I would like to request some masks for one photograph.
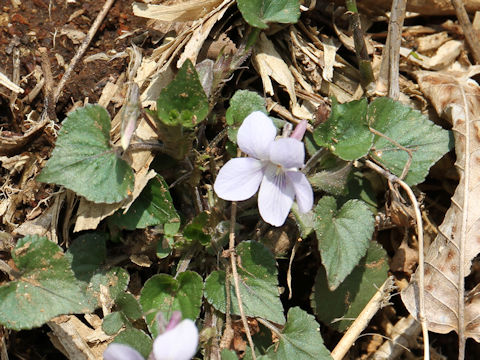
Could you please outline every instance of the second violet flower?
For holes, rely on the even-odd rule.
[[[313,205],[313,192],[311,186],[306,177],[300,170],[304,165],[305,152],[303,143],[296,137],[275,139],[276,135],[276,129],[270,118],[260,111],[256,111],[247,116],[238,131],[237,142],[239,148],[249,157],[231,159],[220,169],[214,185],[215,192],[222,199],[232,201],[240,201],[248,199],[256,193],[259,188],[258,201],[259,212],[264,221],[275,226],[281,226],[285,222],[295,198],[301,213],[309,212]]]

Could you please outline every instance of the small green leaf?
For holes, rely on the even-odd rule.
[[[301,213],[298,208],[298,205],[294,202],[291,210],[295,217],[298,228],[300,231],[300,236],[305,239],[309,234],[313,232],[314,228],[315,217],[315,213],[311,210],[306,213]]]
[[[275,22],[278,23],[296,23],[300,16],[300,5],[299,0],[237,0],[238,7],[244,19],[250,25],[262,29],[267,28],[269,23]]]
[[[102,330],[108,335],[113,335],[117,333],[122,327],[125,323],[128,323],[128,321],[125,316],[125,315],[120,312],[112,312],[114,313],[107,314],[104,318],[102,324]]]
[[[366,255],[335,291],[331,291],[328,286],[325,270],[320,268],[316,276],[314,296],[312,306],[318,318],[340,332],[344,332],[353,322],[386,279],[388,275],[388,263],[386,253],[380,245],[374,241],[370,241],[370,245]],[[344,319],[342,320],[332,322],[336,319]]]
[[[125,291],[128,285],[130,278],[128,273],[125,269],[117,267],[107,270],[100,270],[95,273],[92,277],[88,286],[88,292],[98,300],[100,305],[101,295],[105,296],[105,292],[102,288],[107,290],[109,295],[110,299],[115,300]]]
[[[273,345],[268,349],[267,354],[268,359],[283,360],[288,360],[292,359],[299,360],[322,360],[333,359],[325,346],[319,331],[320,325],[315,321],[314,317],[298,307],[294,307],[289,310],[287,316],[287,321],[283,330],[278,336],[279,342]]]
[[[355,160],[366,155],[371,148],[374,135],[369,129],[366,116],[367,112],[367,100],[363,99],[342,104],[333,99],[330,117],[325,123],[319,125],[314,134],[314,138],[318,145],[329,148],[331,152],[344,160]]]
[[[165,314],[165,318],[169,319],[173,311],[181,311],[183,318],[189,318],[194,320],[199,316],[202,299],[203,282],[201,277],[197,272],[187,271],[179,274],[176,279],[169,275],[165,274],[156,275],[147,280],[141,292],[140,299],[140,303],[143,311],[146,315],[146,321],[150,331],[155,337],[158,335],[158,328],[155,321],[157,313],[161,311]]]
[[[332,168],[323,170],[316,173],[308,177],[308,179],[314,189],[324,191],[330,194],[338,196],[346,194],[347,181],[348,182],[351,173],[352,167],[352,162],[341,162]]]
[[[340,209],[337,209],[337,204],[335,198],[328,196],[324,196],[318,203],[314,211],[316,215],[315,224],[315,231],[317,236],[319,249],[321,256],[322,262],[326,270],[328,278],[329,287],[332,291],[337,288],[358,263],[365,254],[368,248],[370,240],[374,230],[374,218],[369,208],[364,202],[357,200],[350,200],[343,205]]]
[[[130,319],[134,321],[140,319],[143,315],[140,305],[135,297],[130,293],[122,293],[116,298],[115,302],[116,308],[124,314]]]
[[[345,202],[351,199],[357,199],[361,200],[367,204],[371,211],[375,214],[378,212],[378,204],[375,191],[374,191],[372,183],[370,180],[371,178],[375,179],[375,176],[380,176],[375,173],[364,173],[360,171],[353,171],[349,177],[347,185],[346,192],[340,199],[341,203]],[[370,175],[370,177],[365,176],[365,174]]]
[[[187,59],[182,66],[173,81],[162,90],[157,101],[157,115],[161,122],[169,126],[173,126],[180,125],[186,128],[192,128],[204,120],[208,113],[208,100],[201,84],[197,73],[191,61]]]
[[[207,224],[209,217],[206,212],[202,212],[193,219],[192,222],[185,227],[183,233],[184,238],[190,241],[196,241],[200,242],[204,246],[210,244],[211,236],[207,233],[208,229]]]
[[[151,338],[146,334],[142,331],[134,328],[128,329],[118,334],[115,338],[113,342],[128,345],[136,350],[146,359],[148,358],[152,350],[153,342]]]
[[[114,203],[123,200],[133,191],[134,183],[133,170],[124,160],[120,159],[110,145],[110,118],[108,112],[102,107],[98,105],[87,105],[69,114],[62,124],[55,147],[50,158],[41,173],[37,178],[38,181],[62,185],[91,201],[98,203]]]
[[[221,354],[221,360],[238,360],[237,353],[236,355],[235,351],[226,349],[222,349]]]
[[[233,96],[230,100],[230,105],[226,112],[226,121],[228,125],[240,125],[247,116],[251,113],[255,111],[260,111],[268,115],[265,104],[265,99],[255,92],[247,90],[237,90]]]
[[[28,236],[19,240],[12,254],[16,266],[21,274],[21,278],[0,287],[0,323],[9,328],[17,330],[24,329],[29,329],[40,326],[54,317],[61,314],[86,313],[93,311],[96,304],[91,298],[86,296],[79,281],[75,277],[70,265],[70,261],[65,256],[61,248],[44,237]]]
[[[277,270],[274,258],[272,254],[263,244],[252,241],[244,241],[237,246],[236,251],[240,258],[238,270],[239,277],[241,298],[246,316],[255,317],[261,317],[282,325],[285,322],[282,305],[280,301],[278,289]],[[226,307],[225,271],[214,271],[207,278],[205,282],[205,296],[209,302],[218,310],[225,313]],[[231,295],[231,312],[239,316],[238,302],[232,282],[231,283],[230,289]]]
[[[152,226],[164,224],[180,218],[174,207],[172,199],[169,192],[168,186],[160,175],[149,181],[147,185],[125,214],[120,210],[110,217],[109,221],[122,229],[132,230]]]
[[[400,176],[409,159],[409,154],[403,149],[399,145],[411,151],[412,159],[405,182],[411,186],[423,182],[431,166],[453,147],[453,140],[449,132],[436,125],[419,112],[389,98],[384,97],[375,99],[368,108],[368,120],[372,127],[384,136],[375,135],[373,148],[369,153],[375,160],[382,164],[395,175]]]
[[[106,255],[106,235],[99,233],[88,233],[80,236],[74,240],[65,255],[71,262],[71,266],[78,280],[89,282],[91,278],[105,259]]]

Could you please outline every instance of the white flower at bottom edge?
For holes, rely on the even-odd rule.
[[[185,319],[170,330],[166,331],[155,339],[153,343],[153,351],[149,358],[156,360],[190,360],[195,354],[197,350],[199,334],[194,322],[189,319]],[[104,360],[144,360],[143,356],[130,346],[118,343],[111,343],[103,353]]]
[[[282,138],[275,140],[276,129],[271,120],[263,112],[257,111],[247,116],[237,132],[237,143],[240,149],[250,157],[230,159],[219,171],[214,186],[215,193],[222,199],[232,201],[240,201],[248,199],[256,193],[259,188],[258,203],[259,212],[264,221],[275,226],[281,226],[285,222],[295,198],[301,213],[309,212],[313,205],[313,191],[305,175],[298,170],[304,165],[305,152],[303,143],[295,138]]]

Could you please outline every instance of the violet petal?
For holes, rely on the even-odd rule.
[[[240,201],[248,199],[255,194],[259,187],[263,176],[263,166],[261,161],[251,158],[236,158],[228,161],[220,170],[218,174],[214,185],[214,189],[217,195],[224,200],[235,201]]]
[[[295,192],[291,182],[287,180],[284,172],[276,166],[272,164],[266,168],[265,175],[262,181],[258,197],[258,205],[260,214],[264,221],[274,226],[280,226],[284,224],[293,203]]]
[[[237,138],[237,142],[240,149],[245,153],[254,158],[267,161],[269,153],[268,148],[270,143],[274,141],[276,134],[276,129],[271,119],[263,113],[259,111],[255,111],[246,117],[243,122],[238,131]]]
[[[292,138],[282,138],[277,140],[270,144],[269,151],[269,155],[270,161],[276,164],[281,165],[286,169],[294,168],[298,168],[302,167],[304,163],[305,153],[304,144],[300,141],[296,139]]]
[[[290,171],[286,173],[287,179],[289,180],[293,187],[295,191],[295,199],[297,203],[300,212],[303,213],[310,211],[313,206],[313,191],[311,186],[306,177],[302,172],[298,171]]]
[[[193,321],[189,319],[186,319],[181,322],[173,329],[166,332],[156,338],[153,344],[153,353],[156,360],[189,360],[196,354],[198,343],[198,330]]]

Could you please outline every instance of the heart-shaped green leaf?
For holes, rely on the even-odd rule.
[[[45,167],[37,178],[38,181],[62,185],[93,202],[102,203],[114,203],[123,200],[133,191],[134,183],[133,170],[124,160],[120,159],[110,145],[110,130],[111,126],[109,113],[100,105],[87,105],[72,112],[63,122],[59,132],[55,148]]]
[[[336,289],[350,273],[367,251],[372,234],[374,230],[374,220],[373,215],[368,207],[364,202],[357,200],[349,200],[339,210],[335,198],[328,196],[324,196],[318,203],[314,211],[316,216],[314,226],[318,241],[318,245],[321,256],[322,262],[327,272],[329,287],[332,290]]]

